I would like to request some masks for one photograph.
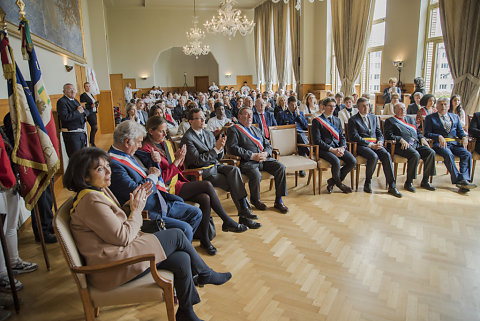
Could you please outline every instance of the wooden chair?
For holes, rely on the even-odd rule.
[[[309,171],[313,178],[313,194],[316,195],[316,175],[317,163],[313,158],[313,152],[314,146],[309,144],[297,144],[297,128],[295,123],[291,125],[273,126],[269,127],[270,133],[270,137],[272,148],[276,150],[278,154],[278,161],[284,165],[285,165],[287,173],[295,172],[295,186],[298,186],[298,172],[301,170]],[[297,150],[299,146],[311,148],[309,157],[299,156]]]
[[[477,160],[480,160],[480,155],[477,151],[476,153],[475,147],[477,140],[477,138],[470,137],[469,142],[469,148],[468,148],[472,155],[473,165],[472,163],[471,180],[472,182],[474,178],[475,169]],[[468,128],[470,127],[470,123],[473,117],[473,115],[468,115]]]
[[[85,315],[85,320],[92,321],[99,315],[100,310],[100,306],[109,306],[158,301],[165,301],[169,321],[175,321],[174,308],[173,275],[170,271],[162,270],[158,271],[155,264],[155,254],[149,254],[141,255],[110,263],[90,266],[85,266],[82,258],[77,248],[70,229],[70,210],[73,205],[73,197],[70,197],[59,209],[54,219],[54,228],[68,266],[79,291],[83,306]],[[93,273],[112,271],[116,269],[143,261],[150,261],[150,265],[151,273],[133,281],[127,283],[109,291],[101,291],[88,284],[86,275]]]

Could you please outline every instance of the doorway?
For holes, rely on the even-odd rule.
[[[194,76],[195,86],[195,91],[200,92],[208,92],[209,84],[209,77],[207,76]]]

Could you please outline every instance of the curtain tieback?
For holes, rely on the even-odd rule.
[[[465,80],[466,79],[470,80],[472,82],[478,86],[480,86],[480,78],[476,77],[473,75],[469,73],[466,73],[461,76],[454,79],[454,83],[457,84]]]

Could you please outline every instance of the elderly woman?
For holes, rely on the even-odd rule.
[[[126,117],[121,120],[122,122],[128,120],[133,120],[138,123],[139,123],[139,118],[138,120],[136,106],[134,103],[128,103],[126,106]]]
[[[128,208],[124,211],[109,189],[111,181],[110,159],[107,153],[97,148],[86,148],[76,152],[70,161],[63,179],[64,186],[77,193],[71,215],[71,230],[77,246],[87,265],[104,264],[143,254],[155,254],[157,268],[173,271],[174,277],[174,284],[179,302],[176,320],[199,320],[192,307],[200,301],[192,279],[192,274],[199,274],[198,284],[223,284],[231,278],[231,273],[217,273],[205,264],[183,233],[179,229],[161,230],[152,234],[147,234],[140,231],[142,223],[142,211],[153,186],[151,182],[140,185],[131,193]],[[149,273],[149,262],[142,262],[120,268],[112,272],[98,273],[89,275],[88,280],[91,285],[101,290],[109,290]]]
[[[391,102],[384,105],[383,111],[383,115],[395,115],[394,110],[394,106],[398,103],[400,102],[400,96],[398,93],[394,93],[392,94],[391,95]]]
[[[396,87],[398,81],[397,78],[394,77],[389,79],[389,87],[385,88],[385,89],[383,93],[384,103],[386,104],[391,102],[391,95],[394,93],[401,95],[401,89],[398,87]]]
[[[423,107],[418,111],[416,118],[417,126],[418,128],[422,128],[422,123],[425,118],[429,115],[438,111],[435,107],[436,100],[435,96],[431,94],[426,94],[428,95],[424,95],[420,101],[420,105]]]
[[[420,102],[423,95],[421,92],[416,92],[412,95],[413,101],[412,103],[408,105],[407,110],[407,114],[414,115],[416,115],[421,108]]]

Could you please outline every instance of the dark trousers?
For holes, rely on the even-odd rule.
[[[380,159],[386,179],[387,183],[390,187],[395,187],[395,182],[391,157],[389,152],[383,147],[378,150],[374,150],[367,146],[357,146],[357,154],[367,159],[366,170],[366,178],[367,182],[371,181],[376,166],[379,159]]]
[[[461,146],[448,143],[447,148],[441,148],[437,146],[433,147],[436,153],[443,157],[445,165],[451,176],[451,182],[455,184],[463,180],[470,181],[470,177],[472,160],[472,156],[470,152]],[[458,156],[460,158],[459,169],[457,169],[455,162],[454,156]]]
[[[97,131],[98,127],[97,126],[97,113],[96,113],[91,110],[89,110],[90,112],[88,116],[87,115],[87,120],[89,124],[91,129],[90,132],[90,137],[89,142],[92,147],[95,146],[95,135]]]
[[[299,132],[297,132],[297,143],[300,144],[309,144],[309,142],[308,138],[305,133]],[[298,154],[301,156],[308,156],[309,154],[309,148],[301,146],[298,146]]]
[[[53,217],[52,207],[53,203],[53,197],[50,184],[45,191],[41,195],[38,200],[38,205],[39,213],[42,229],[44,235],[49,234],[54,234],[52,223]],[[36,239],[40,239],[39,234],[37,228],[37,223],[35,214],[33,209],[31,214],[32,224],[32,228],[34,235]]]
[[[424,170],[423,179],[426,180],[431,176],[436,175],[435,162],[435,151],[427,146],[420,145],[415,148],[411,146],[407,149],[404,150],[400,148],[400,144],[396,146],[399,147],[395,149],[395,154],[404,157],[408,159],[407,172],[407,177],[406,182],[412,182],[416,178],[417,174],[417,169],[420,158],[424,161]]]
[[[268,158],[266,161],[262,162],[249,161],[241,164],[240,167],[242,173],[246,175],[249,179],[250,198],[253,203],[260,201],[260,183],[262,178],[261,171],[265,171],[269,173],[274,176],[276,192],[276,197],[287,196],[286,171],[285,166],[276,160],[272,158]]]
[[[62,136],[65,144],[65,148],[68,156],[70,158],[76,151],[81,149],[87,146],[87,137],[85,133],[81,132],[62,132]]]
[[[320,150],[318,156],[330,163],[331,165],[332,179],[338,187],[343,181],[349,172],[350,173],[355,167],[357,162],[354,156],[349,152],[345,151],[343,156],[339,158],[333,153],[328,151],[324,151]],[[340,160],[344,161],[344,165],[342,168]]]
[[[238,167],[229,165],[216,165],[216,173],[207,177],[203,176],[203,179],[207,180],[211,182],[213,186],[218,187],[226,191],[231,193],[232,198],[238,210],[242,209],[239,201],[245,198],[247,194],[242,178],[240,169]]]

